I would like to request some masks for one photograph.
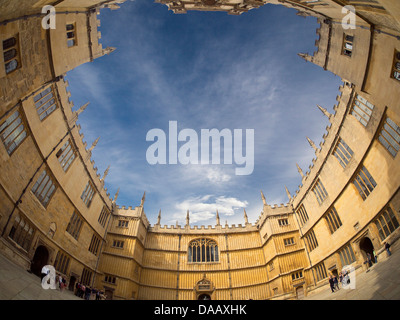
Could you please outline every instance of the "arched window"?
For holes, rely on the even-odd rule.
[[[204,238],[194,240],[189,243],[188,252],[188,262],[219,262],[219,256],[218,247],[217,243],[213,240]]]

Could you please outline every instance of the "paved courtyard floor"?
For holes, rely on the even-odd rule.
[[[333,293],[331,291],[328,284],[320,288],[317,293],[310,294],[303,300],[400,300],[400,240],[392,246],[392,255],[388,258],[385,251],[380,255],[378,263],[371,267],[368,272],[364,271],[357,273],[355,287],[354,289],[341,289]],[[62,292],[59,290],[43,289],[41,285],[40,278],[17,265],[0,254],[0,300],[83,300],[74,295],[71,291],[65,290]]]
[[[400,241],[397,241],[391,248],[392,255],[389,258],[384,250],[378,257],[378,263],[373,265],[368,271],[365,270],[357,273],[355,280],[355,289],[345,289],[341,288],[333,293],[332,292],[327,280],[327,285],[319,289],[317,293],[308,295],[304,300],[400,300]]]
[[[71,291],[65,290],[61,291],[57,289],[56,290],[48,289],[43,289],[41,285],[41,281],[39,277],[31,273],[7,259],[7,258],[0,254],[0,300],[83,300],[75,296]]]

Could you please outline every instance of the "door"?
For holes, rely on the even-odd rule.
[[[49,256],[49,253],[46,247],[42,245],[39,245],[36,250],[33,258],[31,264],[31,272],[40,277],[43,266],[47,265]]]
[[[304,298],[304,290],[303,286],[300,286],[296,288],[296,298],[299,299],[299,300]]]

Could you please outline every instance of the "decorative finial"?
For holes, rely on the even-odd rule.
[[[292,199],[291,195],[287,187],[285,185],[285,188],[287,195],[289,199],[290,202]]]
[[[144,193],[142,197],[140,206],[143,206],[144,205],[146,192],[144,190]]]
[[[160,225],[161,219],[161,210],[160,208],[157,220],[157,224],[155,225]]]
[[[108,174],[110,168],[110,164],[105,171],[103,175],[103,178],[101,179],[103,182]]]
[[[267,205],[265,197],[261,189],[261,197],[264,205]]]
[[[186,222],[186,226],[189,226],[189,210],[187,210]]]
[[[244,214],[245,224],[248,224],[248,218],[245,208],[244,209]]]
[[[114,197],[113,202],[116,203],[119,193],[120,189],[119,187]]]
[[[97,144],[100,138],[100,135],[92,144],[92,145],[89,150],[89,152],[91,152]]]
[[[315,144],[310,138],[306,137],[310,145],[315,151],[316,153],[318,150],[318,149]]]
[[[217,221],[216,225],[219,226],[220,224],[220,219],[219,214],[217,209],[216,212],[216,223]]]
[[[329,120],[332,116],[332,114],[331,114],[324,108],[319,105],[317,105],[317,106],[326,117],[328,117]]]
[[[311,56],[307,53],[308,54],[304,53],[298,53],[298,56],[305,60],[306,61],[310,61],[311,63],[312,57],[313,56]]]
[[[304,175],[302,170],[298,164],[296,163],[297,168],[299,173],[300,173],[301,177],[304,178]]]
[[[106,48],[102,50],[103,55],[107,54],[108,55],[116,50],[116,48],[114,47],[106,47]]]
[[[90,103],[91,102],[88,102],[82,106],[77,110],[75,112],[76,117],[78,117],[86,108]]]

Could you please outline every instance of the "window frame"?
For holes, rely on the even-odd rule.
[[[3,40],[2,41],[2,45],[3,59],[5,76],[7,76],[11,74],[17,70],[21,68],[21,60],[20,51],[19,38],[19,34],[10,37]],[[7,71],[7,64],[9,64],[14,61],[17,63],[16,67],[9,71]],[[6,58],[6,54],[14,49],[15,53],[11,58],[7,59]],[[14,43],[5,47],[5,42],[11,40],[11,39],[15,39]]]
[[[28,127],[26,123],[24,115],[21,108],[17,108],[16,110],[6,117],[4,121],[0,123],[0,138],[9,156],[11,156],[26,139],[30,134]],[[17,131],[22,125],[22,129],[18,133],[16,137],[12,137]],[[6,132],[8,136],[3,137]],[[10,130],[8,134],[6,130]],[[11,138],[11,141],[6,141]],[[13,147],[13,149],[10,148]]]
[[[219,247],[217,241],[213,239],[209,238],[198,238],[190,241],[188,245],[187,258],[188,263],[193,263],[195,264],[202,263],[200,264],[218,263],[220,262],[220,256]]]
[[[76,23],[74,22],[72,23],[66,23],[66,31],[67,47],[69,48],[76,47],[77,45],[77,38],[76,27]],[[70,29],[68,29],[70,25],[71,26],[73,27]],[[70,41],[72,41],[72,45],[70,45]],[[72,35],[70,38],[69,35],[72,34]]]
[[[392,67],[391,72],[390,78],[391,76],[391,78],[399,83],[400,83],[400,65],[399,64],[399,69],[396,65],[400,63],[400,51],[395,50],[394,55]],[[394,74],[396,71],[398,74],[398,78],[395,77]]]
[[[57,184],[51,172],[48,168],[44,168],[41,172],[33,186],[32,185],[31,191],[35,196],[39,202],[43,205],[44,208],[47,208],[52,198],[56,192],[57,190]],[[45,192],[44,197],[43,194],[44,190]],[[48,201],[45,201],[47,197]],[[49,191],[52,190],[51,192]]]

